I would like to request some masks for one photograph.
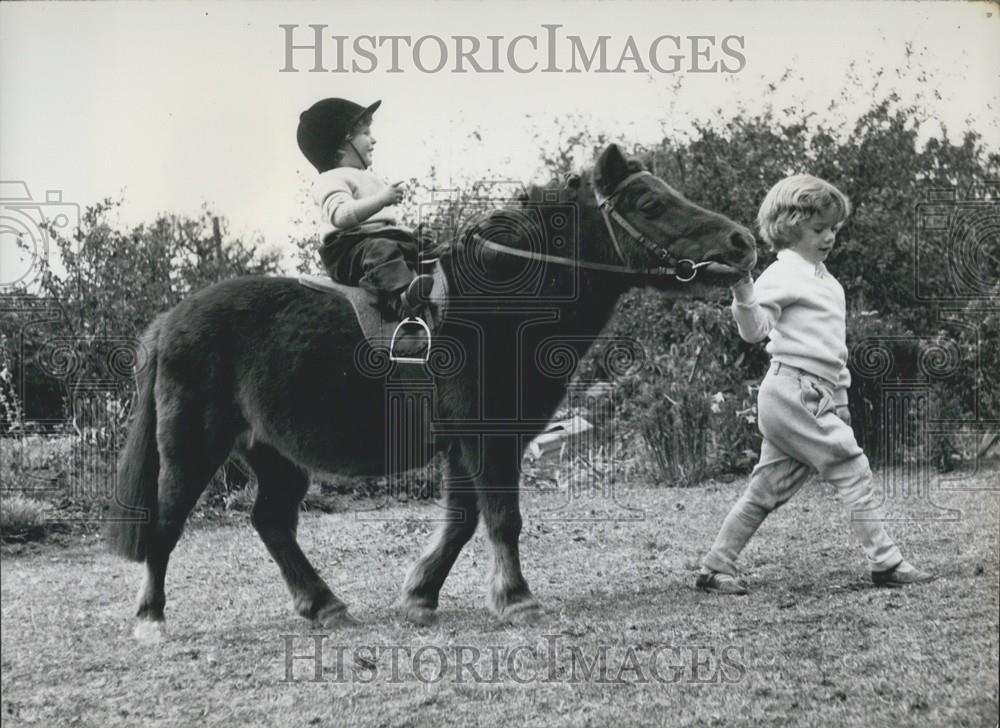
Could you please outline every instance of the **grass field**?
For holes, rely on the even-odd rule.
[[[989,471],[963,474],[932,490],[937,503],[958,510],[953,520],[937,520],[925,501],[893,502],[893,513],[916,517],[889,526],[910,560],[941,575],[936,583],[906,590],[874,589],[831,488],[815,481],[766,523],[743,557],[750,597],[717,597],[693,589],[697,560],[743,487],[743,480],[683,490],[636,486],[618,491],[617,504],[600,495],[526,494],[522,552],[526,576],[550,615],[545,625],[514,628],[496,623],[483,606],[490,553],[481,530],[462,554],[443,592],[438,625],[420,628],[398,621],[391,608],[406,568],[420,551],[439,513],[437,506],[410,502],[372,511],[364,501],[345,499],[341,514],[304,513],[299,531],[304,550],[365,626],[325,635],[294,615],[276,568],[248,523],[195,521],[178,547],[167,579],[169,641],[149,647],[131,638],[132,605],[142,568],[108,556],[96,537],[7,549],[2,564],[3,726],[225,725],[260,726],[361,725],[708,725],[993,726],[997,725],[1000,474],[995,463]],[[557,518],[599,518],[610,513],[643,517],[632,521],[564,521]]]

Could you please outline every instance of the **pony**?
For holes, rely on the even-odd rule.
[[[134,415],[120,456],[108,542],[113,553],[145,564],[145,579],[138,595],[136,637],[154,640],[164,636],[165,580],[168,562],[187,517],[216,470],[233,454],[250,466],[259,485],[250,520],[286,581],[296,613],[329,630],[358,622],[313,567],[296,542],[298,512],[313,470],[351,475],[384,475],[399,467],[386,448],[400,438],[401,418],[387,417],[388,378],[408,372],[431,383],[434,406],[419,427],[430,446],[415,449],[405,467],[417,466],[440,453],[444,462],[443,519],[427,547],[406,576],[396,608],[403,617],[419,625],[434,621],[440,591],[452,566],[482,518],[494,555],[486,603],[499,620],[533,624],[544,615],[522,572],[518,545],[522,522],[518,490],[520,463],[528,442],[545,428],[567,391],[569,374],[548,369],[537,358],[541,346],[558,339],[582,358],[608,322],[620,297],[632,287],[650,285],[675,298],[730,285],[756,262],[756,242],[748,230],[724,216],[695,205],[611,144],[601,152],[592,170],[557,187],[533,187],[520,199],[484,215],[439,257],[450,291],[447,311],[434,338],[452,353],[440,367],[377,362],[346,299],[305,288],[293,277],[240,277],[201,289],[155,319],[141,338]]]

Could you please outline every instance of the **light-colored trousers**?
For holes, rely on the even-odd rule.
[[[788,501],[814,473],[834,485],[847,512],[852,530],[860,542],[872,571],[887,571],[902,562],[902,555],[882,525],[882,515],[872,490],[872,475],[868,460],[857,443],[852,428],[836,413],[835,396],[833,384],[795,368],[773,363],[762,383],[758,395],[758,421],[763,440],[759,462],[751,474],[748,488],[727,515],[711,549],[701,563],[710,570],[737,576],[737,557],[769,513]]]

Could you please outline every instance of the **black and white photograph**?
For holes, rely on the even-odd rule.
[[[445,0],[34,2],[0,2],[0,718],[5,726],[855,726],[999,726],[1000,641],[1000,5],[994,2],[717,2]]]

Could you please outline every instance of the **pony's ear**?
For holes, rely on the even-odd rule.
[[[631,173],[626,159],[618,145],[612,143],[600,154],[593,173],[593,184],[598,191],[605,195],[610,195],[620,182]]]
[[[580,175],[573,173],[565,175],[563,189],[564,196],[567,201],[576,202],[579,197],[579,191],[582,185],[582,181]]]

